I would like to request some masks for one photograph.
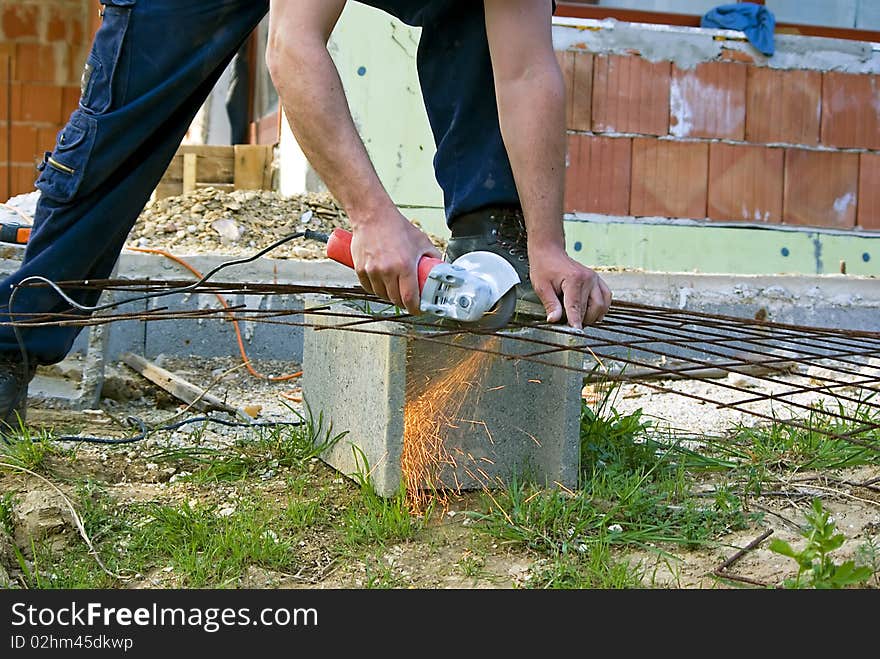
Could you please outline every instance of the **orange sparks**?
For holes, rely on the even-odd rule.
[[[449,428],[456,429],[460,420],[458,416],[470,388],[481,380],[489,366],[490,358],[484,351],[473,351],[458,363],[447,369],[438,369],[438,376],[423,384],[420,392],[408,392],[404,415],[404,442],[401,464],[411,511],[418,515],[426,510],[433,494],[444,506],[448,505],[443,478],[444,472],[450,468],[457,488],[461,487],[455,471],[459,466],[444,443]],[[459,449],[453,449],[457,453],[464,455]]]

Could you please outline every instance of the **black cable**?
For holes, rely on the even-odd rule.
[[[242,427],[246,428],[265,427],[280,427],[284,426],[295,427],[304,425],[304,421],[288,422],[268,422],[254,423],[234,422],[207,416],[195,417],[172,424],[154,427],[150,427],[140,418],[129,415],[126,419],[129,425],[139,429],[140,433],[134,437],[118,438],[106,438],[86,436],[74,436],[68,435],[49,438],[53,441],[63,441],[112,445],[127,444],[142,441],[155,432],[172,431],[189,424],[203,421],[217,423],[229,427]]]
[[[22,383],[21,388],[25,390],[29,383],[29,359],[24,341],[20,330],[14,319],[13,309],[15,296],[20,289],[30,282],[40,282],[49,286],[65,302],[72,307],[90,314],[132,303],[168,295],[188,292],[202,285],[218,272],[228,267],[250,263],[276,248],[294,239],[303,238],[315,240],[325,243],[329,240],[329,235],[321,232],[306,230],[282,238],[249,257],[221,263],[192,284],[161,291],[157,291],[137,296],[121,301],[92,306],[81,305],[70,297],[53,281],[38,275],[27,277],[14,285],[9,297],[8,310],[12,329],[21,354]],[[20,389],[19,398],[24,393]]]

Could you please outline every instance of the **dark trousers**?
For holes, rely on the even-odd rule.
[[[9,310],[9,298],[14,284],[35,274],[57,282],[108,278],[130,231],[169,164],[194,117],[233,56],[268,10],[268,0],[103,0],[104,18],[86,63],[81,101],[41,165],[37,186],[41,194],[30,239],[20,269],[0,284],[0,320],[9,321],[10,315],[70,312],[69,306],[48,288],[20,288]],[[447,219],[490,205],[517,203],[517,194],[499,127],[482,3],[474,0],[379,0],[363,2],[391,13],[407,23],[423,27],[417,62],[425,103],[437,147],[434,170],[444,193]],[[65,358],[81,328],[74,325],[22,329],[25,346],[34,363],[51,364]],[[0,353],[15,355],[20,349],[10,326],[0,326]],[[81,305],[96,305],[100,292],[71,290],[67,293]]]

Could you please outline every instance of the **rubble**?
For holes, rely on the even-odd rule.
[[[308,229],[328,233],[339,227],[350,230],[350,224],[344,211],[329,193],[309,193],[287,196],[274,191],[240,190],[229,192],[208,186],[187,194],[151,201],[142,212],[129,236],[126,247],[167,250],[178,255],[207,253],[237,255],[250,255],[291,234]],[[267,254],[267,258],[311,260],[325,258],[325,246],[315,241],[298,238],[279,246]],[[445,249],[445,241],[437,236],[430,237],[441,251]]]

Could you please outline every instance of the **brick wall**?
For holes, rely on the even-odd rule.
[[[36,175],[35,164],[41,160],[44,152],[52,149],[56,135],[78,103],[80,93],[79,81],[96,21],[97,0],[0,0],[0,144],[0,202],[14,195],[32,191]]]
[[[650,61],[634,51],[630,54],[593,52],[581,46],[557,51],[568,89],[567,125],[569,141],[566,212],[633,217],[687,218],[712,222],[741,222],[880,231],[880,74],[805,69],[779,69],[757,62],[744,51],[723,49],[717,59],[683,69],[671,61]]]

